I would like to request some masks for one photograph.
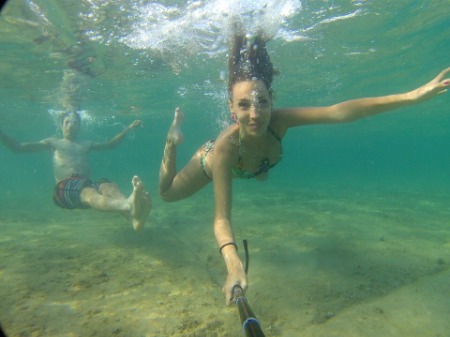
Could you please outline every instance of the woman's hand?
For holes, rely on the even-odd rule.
[[[438,76],[428,83],[412,91],[408,94],[413,104],[418,104],[433,98],[438,95],[446,92],[450,86],[450,78],[448,78],[450,71],[450,67],[441,72]]]
[[[226,298],[226,304],[227,306],[234,302],[237,298],[233,298],[233,294],[232,292],[235,285],[239,285],[242,289],[244,295],[248,287],[247,276],[242,265],[239,260],[239,265],[229,271],[227,278],[226,283],[222,290],[225,294]]]

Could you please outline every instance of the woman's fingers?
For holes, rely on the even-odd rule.
[[[435,80],[439,82],[443,79],[449,74],[450,74],[450,66],[449,68],[442,70],[439,74],[435,79]]]

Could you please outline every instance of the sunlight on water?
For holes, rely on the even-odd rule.
[[[83,33],[93,42],[109,46],[113,45],[125,48],[125,55],[128,55],[127,48],[135,57],[133,65],[138,66],[143,63],[154,62],[159,59],[169,65],[173,74],[178,75],[184,70],[203,64],[214,58],[223,60],[228,50],[231,35],[236,31],[236,27],[246,33],[252,34],[261,33],[267,38],[276,40],[283,44],[293,44],[303,41],[315,41],[313,54],[317,54],[316,58],[325,56],[327,52],[321,42],[324,28],[344,20],[350,20],[371,13],[370,4],[365,1],[319,2],[303,2],[296,0],[286,0],[248,1],[236,0],[147,2],[143,1],[112,1],[86,0],[87,11],[81,12],[80,16],[83,22]],[[177,91],[179,97],[188,96],[195,89],[183,84]],[[215,92],[211,97],[223,96],[216,85]],[[226,80],[226,74],[219,74],[221,80]]]
[[[211,2],[191,2],[184,8],[165,7],[159,4],[151,4],[137,9],[135,23],[130,34],[119,40],[132,48],[143,49],[152,49],[162,51],[166,48],[179,48],[188,49],[192,52],[200,52],[213,53],[225,51],[227,46],[224,40],[230,35],[234,21],[240,21],[250,34],[262,31],[269,36],[273,36],[286,21],[286,19],[296,14],[301,8],[301,3],[297,1],[270,1],[266,2],[254,1],[245,2],[220,0]]]
[[[50,21],[47,19],[45,15],[41,9],[37,4],[30,0],[27,0],[29,7],[36,15],[45,25],[52,25]]]
[[[288,20],[300,12],[302,2],[290,0],[278,1],[261,1],[218,0],[214,1],[190,1],[176,5],[166,5],[156,2],[149,3],[141,2],[128,4],[123,2],[119,7],[122,17],[127,17],[111,28],[117,31],[112,39],[124,44],[133,49],[148,49],[161,52],[179,52],[188,50],[192,53],[206,53],[211,55],[225,51],[227,47],[226,40],[231,31],[233,24],[238,20],[250,34],[262,30],[267,36],[274,36],[281,31],[284,38],[294,40],[300,38],[297,32],[288,30]],[[85,18],[98,18],[105,9],[93,3],[90,14],[85,14]],[[91,33],[91,39],[111,43],[111,38],[99,34]]]

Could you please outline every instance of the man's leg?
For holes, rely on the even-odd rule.
[[[200,159],[202,152],[200,149],[184,168],[177,174],[176,169],[176,147],[182,143],[184,138],[181,132],[181,126],[184,120],[184,116],[181,110],[177,108],[175,112],[174,119],[167,136],[165,149],[160,169],[159,180],[159,194],[164,201],[171,202],[183,199],[192,195],[212,181],[206,177],[201,168]]]
[[[122,199],[126,199],[128,198],[124,196],[120,190],[119,186],[116,183],[112,182],[104,182],[106,183],[101,183],[98,188],[99,191],[101,195],[115,199],[119,200]]]
[[[138,231],[142,229],[144,225],[152,206],[151,198],[148,193],[144,191],[145,186],[139,177],[135,176],[132,181],[133,191],[129,197],[127,198],[121,193],[117,185],[113,183],[104,183],[100,185],[100,193],[94,188],[88,187],[83,189],[80,196],[82,203],[91,207],[97,210],[108,212],[116,212],[121,214],[131,222],[135,230]]]

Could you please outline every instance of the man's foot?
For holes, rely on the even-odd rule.
[[[174,120],[169,130],[167,137],[167,141],[174,145],[179,145],[184,142],[184,137],[181,131],[181,126],[184,121],[185,118],[183,113],[180,108],[176,108],[174,118]]]
[[[132,180],[133,190],[132,194],[130,195],[129,200],[131,203],[131,220],[133,227],[136,231],[142,230],[147,219],[150,211],[152,207],[152,202],[148,192],[144,191],[145,186],[138,176],[134,176]]]

